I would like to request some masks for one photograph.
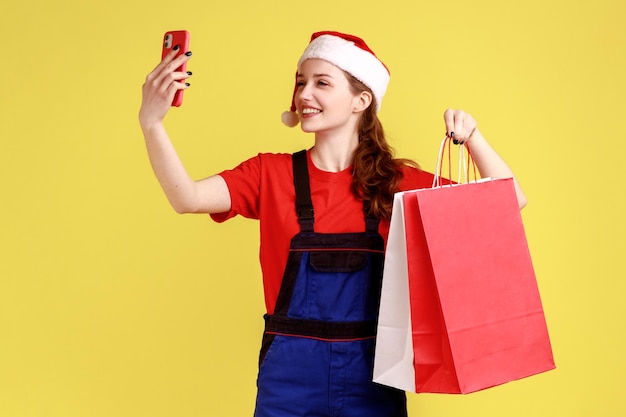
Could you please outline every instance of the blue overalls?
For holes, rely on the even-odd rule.
[[[358,233],[328,234],[314,233],[314,219],[309,184],[306,150],[293,154],[296,207],[301,231],[292,238],[288,259],[274,313],[265,317],[265,328],[259,363],[258,388],[255,417],[341,417],[345,416],[372,417],[407,417],[405,392],[372,383],[374,348],[384,253],[384,242],[378,231],[378,219],[366,217],[366,231]]]

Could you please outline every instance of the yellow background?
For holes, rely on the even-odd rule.
[[[390,68],[393,77],[380,115],[397,154],[415,159],[430,170],[444,129],[441,115],[446,107],[461,107],[475,116],[484,134],[515,170],[530,200],[523,214],[554,349],[558,370],[466,396],[408,395],[412,416],[626,416],[625,384],[626,280],[624,261],[624,134],[626,54],[625,4],[622,0],[524,1],[485,0],[264,2],[260,1],[21,1],[2,1],[0,23],[0,417],[247,416],[253,412],[256,365],[262,327],[263,304],[257,255],[257,223],[239,218],[219,226],[205,216],[178,216],[168,205],[150,169],[137,119],[144,76],[157,64],[164,30],[189,29],[194,56],[188,66],[194,73],[183,107],[169,112],[167,127],[191,175],[198,178],[229,168],[260,151],[291,152],[311,145],[311,138],[282,126],[278,116],[289,106],[295,63],[313,31],[330,29],[361,34]]]

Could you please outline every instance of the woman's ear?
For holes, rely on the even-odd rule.
[[[354,108],[354,112],[361,112],[367,109],[372,103],[372,95],[370,92],[366,91],[362,91],[356,97],[355,105]]]

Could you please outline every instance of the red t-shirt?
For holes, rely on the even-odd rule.
[[[210,215],[215,221],[222,222],[237,215],[260,220],[260,261],[262,272],[267,313],[273,313],[288,255],[291,238],[300,231],[295,208],[295,193],[293,179],[291,154],[259,154],[233,169],[220,173],[229,188],[231,199],[231,211]],[[351,191],[350,186],[352,182],[352,166],[340,172],[327,172],[316,168],[307,152],[311,197],[315,212],[314,232],[325,233],[365,232],[365,224],[362,201],[358,200]],[[433,174],[410,167],[406,167],[399,191],[432,187]],[[380,221],[379,232],[386,241],[389,229],[389,221]]]

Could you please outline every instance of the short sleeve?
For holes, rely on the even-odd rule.
[[[417,189],[428,188],[432,187],[434,176],[432,173],[427,172],[420,169],[409,166],[405,166],[403,169],[403,178],[401,182],[399,191],[405,191]]]
[[[241,215],[247,218],[255,219],[259,219],[259,207],[261,172],[260,154],[243,162],[234,169],[224,171],[219,174],[225,181],[229,190],[231,201],[231,209],[227,212],[211,214],[211,218],[217,222],[223,222],[237,215]]]

